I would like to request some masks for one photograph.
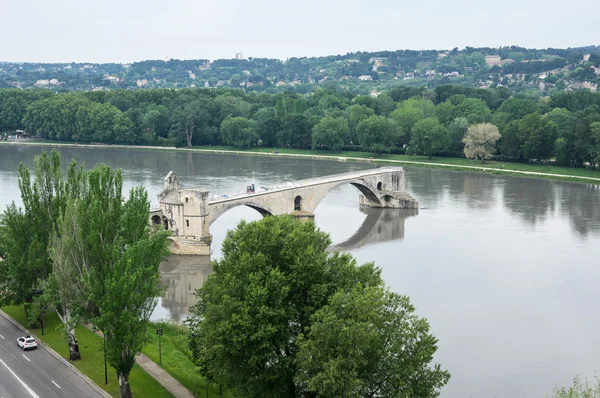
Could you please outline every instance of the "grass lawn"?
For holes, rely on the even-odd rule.
[[[177,325],[165,322],[157,322],[149,325],[148,330],[150,341],[144,348],[142,352],[156,363],[187,388],[191,391],[200,385],[206,386],[209,391],[209,396],[218,396],[218,387],[214,385],[209,385],[200,374],[198,369],[191,359],[191,353],[188,348],[188,333],[186,325]],[[155,330],[159,328],[163,328],[163,335],[161,336],[162,356],[162,365],[159,364],[159,353],[158,336]],[[232,395],[226,391],[223,391],[223,397],[231,397]]]
[[[84,327],[80,325],[76,331],[78,342],[82,357],[80,361],[69,361],[95,383],[114,397],[120,397],[119,387],[115,371],[109,364],[108,371],[108,384],[104,385],[104,370],[103,339]],[[154,397],[159,398],[173,397],[173,395],[141,368],[136,364],[132,370],[130,377],[131,390],[134,397]],[[69,353],[67,341],[60,328],[61,324],[55,312],[47,314],[44,330],[44,336],[41,335],[41,329],[26,328],[40,340],[59,353],[62,357],[67,358]],[[27,325],[25,313],[22,306],[6,306],[1,309],[22,325]]]

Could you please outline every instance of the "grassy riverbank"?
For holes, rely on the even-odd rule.
[[[188,328],[184,325],[178,325],[166,322],[151,323],[148,327],[148,335],[150,340],[144,348],[142,352],[153,361],[160,366],[173,377],[191,391],[201,385],[206,386],[209,392],[209,396],[218,396],[218,388],[213,385],[209,385],[201,375],[198,368],[191,359],[191,353],[188,347]],[[155,330],[159,328],[163,328],[163,335],[161,336],[162,356],[162,364],[159,364],[159,353],[158,336]],[[229,397],[231,396],[227,391],[223,391],[223,397]]]
[[[567,181],[600,184],[600,171],[582,168],[574,168],[558,166],[533,164],[490,161],[483,164],[463,158],[451,158],[418,156],[387,154],[378,155],[368,152],[343,151],[339,152],[330,152],[313,150],[278,148],[278,155],[274,154],[272,148],[257,147],[246,149],[223,146],[196,146],[191,149],[185,148],[141,146],[89,144],[78,144],[71,142],[26,140],[15,142],[0,141],[0,144],[47,145],[54,145],[97,148],[118,148],[135,149],[191,151],[215,153],[230,153],[250,155],[277,156],[286,156],[317,159],[341,161],[371,162],[375,164],[405,165],[434,168],[442,168],[456,170],[486,172],[494,174],[513,175],[537,178],[555,179]]]
[[[464,167],[476,169],[485,169],[496,170],[501,172],[520,171],[564,175],[568,177],[574,176],[583,177],[596,178],[600,180],[600,171],[581,168],[575,168],[547,165],[490,161],[485,163],[475,162],[465,158],[455,158],[433,157],[431,159],[425,156],[415,156],[392,154],[387,154],[377,155],[373,153],[352,151],[331,152],[312,150],[277,148],[278,154],[291,155],[300,155],[313,157],[340,158],[351,158],[365,160],[369,160],[377,163],[382,162],[391,161],[408,164],[429,164],[443,166],[455,166],[458,168]],[[245,153],[250,153],[273,154],[273,149],[256,147],[247,149],[241,149],[233,147],[221,146],[197,146],[192,149],[203,151],[221,151]]]
[[[104,364],[103,339],[84,327],[78,326],[76,332],[78,342],[82,355],[82,359],[78,361],[68,361],[101,388],[114,397],[120,397],[119,386],[114,369],[109,364],[108,373],[108,384],[104,384]],[[55,313],[49,313],[46,318],[43,337],[40,329],[28,328],[35,336],[66,359],[69,353],[66,337],[62,333],[60,321]],[[131,372],[130,379],[132,394],[136,397],[147,397],[168,398],[174,396],[136,364]],[[27,325],[26,318],[23,306],[6,306],[1,309],[22,325]]]

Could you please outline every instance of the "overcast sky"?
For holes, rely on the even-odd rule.
[[[558,48],[600,44],[600,0],[572,0],[565,2],[542,0],[503,0],[499,1],[473,0],[419,0],[415,1],[397,0],[360,1],[356,0],[305,0],[301,1],[265,0],[0,0],[0,61],[57,62],[129,62],[150,59],[204,59],[233,58],[236,52],[242,52],[244,56],[278,58],[340,54],[357,51],[409,49],[446,49],[483,46],[494,47],[512,45],[541,48],[554,47]]]

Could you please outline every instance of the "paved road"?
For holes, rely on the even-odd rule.
[[[40,346],[36,349],[24,352],[17,344],[16,339],[24,334],[9,321],[0,315],[0,398],[64,398],[68,397],[81,398],[105,398],[106,396],[94,389],[72,368],[50,354],[46,348]]]

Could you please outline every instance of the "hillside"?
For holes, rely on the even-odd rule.
[[[248,91],[264,91],[268,92],[293,91],[301,93],[311,92],[321,86],[332,89],[343,89],[355,94],[377,94],[400,84],[409,86],[434,88],[443,84],[456,84],[479,88],[494,88],[504,86],[515,92],[543,95],[556,91],[568,91],[584,88],[596,91],[600,82],[600,46],[594,46],[564,49],[533,49],[512,46],[497,48],[472,48],[445,50],[358,52],[324,57],[292,58],[285,61],[263,58],[203,60],[151,60],[126,64],[64,63],[60,64],[0,62],[0,88],[49,88],[55,91],[66,91],[118,89],[210,87],[240,87]]]

